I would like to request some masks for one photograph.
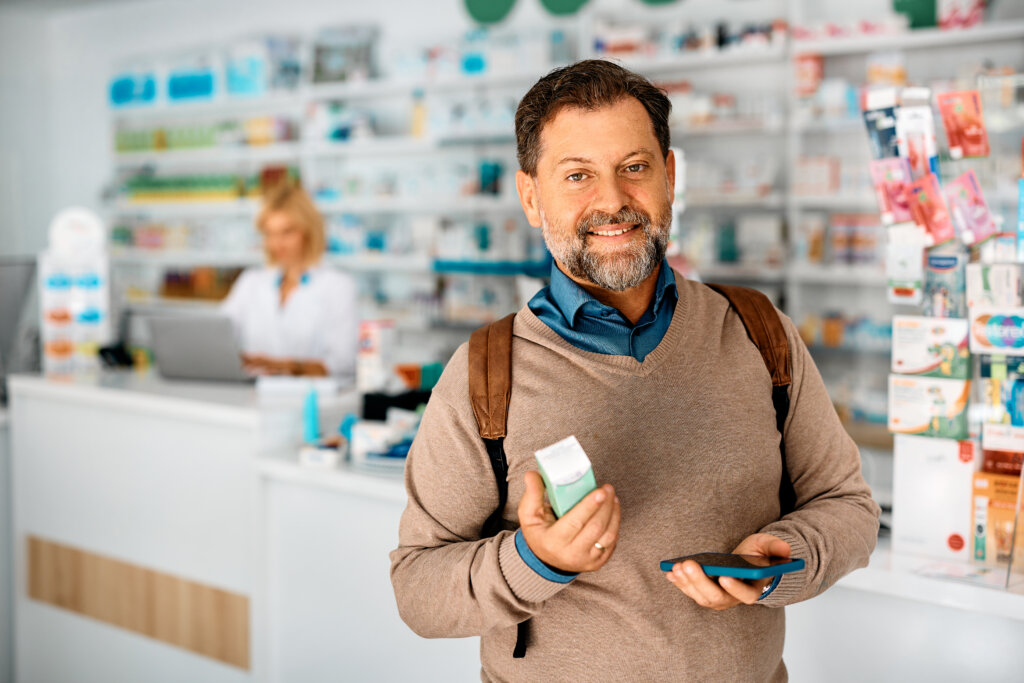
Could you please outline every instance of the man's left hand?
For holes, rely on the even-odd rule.
[[[771,578],[751,581],[747,581],[731,577],[719,577],[713,578],[706,575],[699,564],[691,559],[685,562],[675,564],[671,572],[666,573],[667,579],[698,604],[704,607],[718,611],[725,610],[740,604],[755,604],[761,596],[763,589],[772,582]],[[731,552],[735,554],[756,555],[764,557],[790,557],[790,545],[781,539],[766,533],[757,533],[746,538]]]

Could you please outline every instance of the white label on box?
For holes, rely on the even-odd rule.
[[[994,308],[979,306],[970,310],[970,350],[975,353],[1004,355],[1024,355],[1024,308]]]
[[[969,359],[966,354],[968,342],[968,321],[964,319],[922,317],[918,316],[894,316],[893,323],[892,372],[903,374],[967,378],[969,371]]]
[[[552,484],[556,486],[565,486],[576,482],[592,467],[587,455],[575,436],[571,436],[535,452],[536,458],[540,466],[547,475]]]
[[[1018,427],[1002,424],[982,424],[982,442],[984,450],[994,450],[1014,452],[1024,452],[1024,427]]]

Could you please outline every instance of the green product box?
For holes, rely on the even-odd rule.
[[[548,498],[556,517],[561,517],[587,495],[597,487],[590,461],[575,436],[571,436],[534,453],[547,490]]]

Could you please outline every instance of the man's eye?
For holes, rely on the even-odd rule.
[[[628,166],[626,170],[631,173],[637,173],[641,171],[646,168],[646,164],[642,163],[632,164],[632,165]]]
[[[581,182],[584,178],[585,174],[581,172],[577,172],[569,175],[567,179],[572,182]]]

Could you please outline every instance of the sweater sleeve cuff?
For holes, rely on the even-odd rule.
[[[791,557],[805,559],[805,570],[782,575],[777,582],[773,582],[772,588],[758,600],[760,604],[770,607],[780,607],[796,602],[798,597],[806,593],[807,579],[812,569],[812,562],[808,555],[808,547],[803,539],[789,532],[775,531],[769,528],[762,531],[779,538],[790,545]]]
[[[527,565],[547,580],[559,583],[568,583],[578,576],[578,573],[564,572],[547,565],[537,557],[529,547],[521,530],[517,530],[515,534],[515,544],[520,556]]]
[[[516,539],[521,533],[506,535],[502,540],[499,550],[499,565],[504,577],[514,594],[521,600],[534,603],[544,601],[556,594],[568,585],[568,582],[560,582],[547,579],[530,566],[520,553]]]

